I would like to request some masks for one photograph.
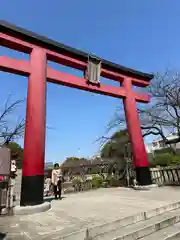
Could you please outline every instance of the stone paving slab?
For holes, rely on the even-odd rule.
[[[46,212],[31,215],[7,217],[0,217],[0,233],[7,233],[7,239],[25,239],[34,239],[32,240],[41,239],[53,239],[53,236],[62,236],[86,227],[90,227],[98,225],[128,216],[133,215],[139,212],[145,211],[159,207],[175,201],[180,201],[180,187],[162,187],[152,189],[149,191],[137,191],[132,189],[122,188],[117,188],[101,189],[85,192],[66,195],[62,200],[52,200],[52,209]]]

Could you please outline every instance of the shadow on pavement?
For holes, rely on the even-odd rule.
[[[52,197],[44,197],[44,202],[52,202],[50,201],[55,200],[54,196],[50,196]],[[62,200],[67,197],[61,197],[61,201]]]
[[[6,236],[6,234],[5,233],[1,233],[0,231],[0,240],[4,240]]]

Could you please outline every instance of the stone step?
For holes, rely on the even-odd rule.
[[[170,211],[175,210],[180,208],[180,202],[176,202],[154,209],[150,210],[146,212],[142,212],[132,216],[127,217],[102,225],[91,228],[88,229],[89,234],[91,237],[95,237],[97,235],[111,231],[116,230],[114,229],[120,228],[124,226],[130,225],[135,223],[149,219],[153,217]]]
[[[168,240],[179,240],[180,238],[180,234],[177,235],[167,239]]]
[[[135,224],[129,225],[125,227],[119,228],[115,230],[113,230],[107,233],[100,234],[93,238],[91,239],[96,240],[122,240],[120,239],[127,240],[133,240],[141,238],[145,236],[147,236],[161,229],[165,228],[174,224],[180,222],[180,209],[179,209],[171,211],[162,214],[151,218],[144,221],[139,222]]]
[[[179,240],[180,238],[180,223],[179,223],[172,225],[168,227],[167,227],[155,232],[155,233],[149,235],[144,237],[140,238],[140,240],[150,240],[154,239],[155,240]]]
[[[177,226],[179,230],[175,230],[177,231],[175,232],[170,236],[167,236],[169,237],[164,240],[179,240],[180,238],[180,224]]]
[[[180,209],[179,209],[171,211],[162,214],[151,218],[144,221],[139,222],[135,224],[130,225],[116,229],[112,230],[112,231],[100,234],[91,239],[94,240],[132,240],[139,239],[143,237],[147,236],[161,229],[165,228],[174,224],[180,222]]]
[[[171,238],[167,238],[170,240],[179,240],[180,239],[180,235],[176,236],[175,236]]]
[[[134,226],[135,223],[139,223],[156,216],[160,215],[161,219],[163,217],[159,214],[168,214],[169,211],[172,211],[176,209],[180,210],[180,202],[173,202],[175,203],[170,203],[167,205],[160,206],[159,208],[149,210],[149,211],[136,214],[132,216],[125,217],[121,219],[117,219],[116,221],[110,222],[103,224],[91,227],[89,225],[88,232],[85,227],[81,226],[81,228],[71,229],[66,228],[65,232],[60,230],[51,234],[51,236],[45,234],[42,239],[49,239],[50,236],[51,238],[52,239],[58,239],[60,235],[62,237],[60,239],[65,240],[84,240],[86,235],[90,235],[91,239],[95,239],[96,236],[105,235],[109,233],[107,232],[112,232],[123,227],[128,226]]]

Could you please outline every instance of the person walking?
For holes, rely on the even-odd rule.
[[[52,174],[51,181],[53,185],[53,188],[55,199],[61,199],[62,182],[62,172],[60,167],[58,163],[55,163],[54,165],[54,169],[52,170]]]

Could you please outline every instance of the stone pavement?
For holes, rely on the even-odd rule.
[[[61,200],[52,200],[52,209],[47,212],[24,216],[4,217],[0,217],[0,239],[3,239],[1,233],[7,234],[5,239],[21,240],[30,239],[50,239],[58,239],[62,236],[83,228],[90,227],[108,222],[128,216],[133,215],[139,212],[145,211],[168,204],[168,203],[180,200],[180,187],[163,187],[151,189],[150,191],[136,191],[132,189],[122,188],[114,188],[93,190],[91,191],[67,195]]]

